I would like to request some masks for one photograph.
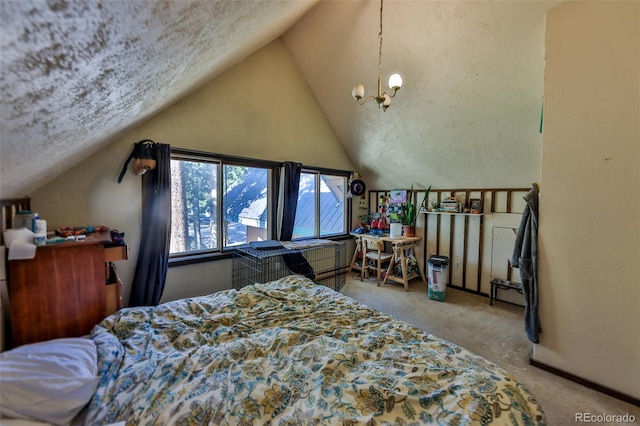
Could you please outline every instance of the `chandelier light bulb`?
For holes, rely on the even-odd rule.
[[[365,93],[365,89],[363,85],[361,84],[357,84],[352,90],[352,97],[357,100],[361,99],[364,95]]]
[[[401,75],[397,73],[395,73],[390,75],[388,85],[389,83],[389,88],[395,91],[401,88],[403,83],[403,80]]]

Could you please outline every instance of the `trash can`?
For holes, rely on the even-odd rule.
[[[437,255],[431,255],[428,260],[428,298],[439,301],[444,301],[446,291],[448,276],[449,257]]]

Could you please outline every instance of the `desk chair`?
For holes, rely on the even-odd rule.
[[[363,267],[361,271],[361,282],[369,270],[375,270],[377,279],[377,286],[380,286],[381,277],[383,269],[382,266],[386,261],[388,263],[392,256],[392,254],[384,251],[385,245],[383,241],[364,236],[362,238],[362,245],[363,257],[366,267]]]

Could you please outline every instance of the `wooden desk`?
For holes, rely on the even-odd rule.
[[[384,284],[389,280],[403,284],[405,291],[408,291],[408,282],[412,279],[420,276],[423,282],[427,283],[423,270],[418,261],[417,266],[420,274],[410,275],[407,271],[407,258],[410,253],[415,253],[414,250],[417,242],[421,241],[422,237],[418,236],[410,237],[404,237],[392,238],[388,235],[379,236],[371,234],[351,234],[357,237],[361,237],[356,240],[356,248],[350,269],[360,269],[356,262],[359,248],[361,251],[361,239],[368,239],[374,241],[381,241],[391,243],[393,247],[393,252],[389,264],[391,269],[399,258],[402,266],[402,277],[395,276],[387,269],[383,283]]]

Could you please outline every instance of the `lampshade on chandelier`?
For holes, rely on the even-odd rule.
[[[382,75],[382,54],[383,32],[383,0],[380,1],[380,30],[379,35],[378,82],[377,95],[371,95],[365,98],[365,89],[362,84],[358,84],[353,88],[352,93],[353,98],[361,105],[374,98],[378,104],[378,108],[382,107],[384,112],[391,104],[391,99],[401,87],[403,83],[401,75],[397,73],[390,75],[388,83],[391,93],[386,91],[382,93],[381,73]]]

